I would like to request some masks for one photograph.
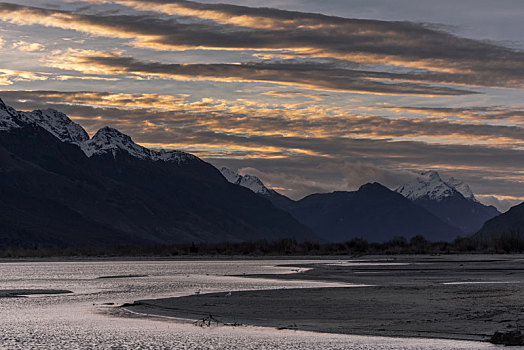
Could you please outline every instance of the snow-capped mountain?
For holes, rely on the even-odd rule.
[[[264,185],[264,184],[258,177],[251,175],[247,174],[243,176],[232,170],[225,167],[221,167],[220,171],[225,178],[231,183],[245,187],[249,189],[255,193],[267,199],[272,202],[275,207],[288,211],[289,207],[293,205],[296,202],[291,199]]]
[[[132,141],[131,137],[113,128],[108,127],[104,127],[97,132],[91,139],[84,142],[80,145],[81,148],[88,157],[107,153],[111,153],[114,155],[119,151],[125,151],[136,158],[143,159],[150,159],[152,158],[150,150],[137,144]]]
[[[418,174],[415,180],[399,187],[396,191],[409,199],[414,200],[422,198],[426,198],[439,201],[457,194],[457,192],[460,193],[456,188],[444,181],[436,171],[426,171]]]
[[[242,178],[242,176],[230,169],[226,167],[222,167],[220,170],[220,171],[224,177],[228,180],[228,182],[239,185]]]
[[[30,247],[37,245],[50,246],[91,246],[125,244],[157,244],[162,243],[273,240],[291,237],[300,239],[314,235],[311,231],[287,213],[274,207],[269,201],[251,192],[228,183],[216,168],[194,156],[180,151],[151,150],[136,144],[130,137],[112,128],[102,128],[91,139],[63,114],[51,110],[27,112],[17,111],[0,102],[0,187],[2,195],[0,202],[0,245]]]
[[[17,111],[11,107],[5,105],[5,104],[0,98],[0,130],[9,130],[22,127],[29,124],[35,124],[45,129],[63,142],[77,144],[88,157],[109,153],[115,154],[119,151],[124,151],[137,158],[159,161],[182,163],[196,158],[195,156],[181,151],[173,150],[151,150],[137,144],[127,135],[113,128],[105,127],[101,129],[90,139],[88,133],[78,124],[74,122],[65,114],[53,109],[37,110],[30,112]]]
[[[35,124],[45,129],[63,142],[74,143],[80,143],[89,140],[89,136],[85,130],[78,124],[74,122],[63,113],[52,109],[39,110],[35,110],[31,112],[27,112],[17,111],[11,107],[6,106],[4,102],[0,99],[0,130],[8,130],[22,127],[28,124]]]
[[[265,186],[260,179],[255,176],[247,175],[243,176],[223,166],[220,170],[223,176],[230,182],[247,188],[270,200],[274,205],[288,212],[318,235],[327,241],[343,242],[356,237],[363,237],[371,241],[385,241],[396,236],[404,236],[411,237],[422,232],[431,240],[450,240],[460,233],[460,229],[449,224],[405,197],[377,183],[364,185],[358,191],[352,192],[337,191],[332,193],[312,194],[298,201],[294,201]]]
[[[223,176],[230,182],[247,188],[258,194],[266,196],[270,195],[273,190],[267,188],[259,178],[255,176],[247,174],[243,176],[223,166],[220,170]]]
[[[470,233],[474,232],[480,228],[484,222],[499,214],[495,207],[484,205],[477,201],[469,186],[460,180],[453,178],[443,180],[436,171],[420,172],[415,180],[396,189],[396,191],[417,204],[423,207],[447,223],[459,228],[465,233]]]
[[[451,177],[445,180],[441,178],[438,172],[434,171],[426,171],[418,174],[415,180],[399,187],[395,190],[409,199],[414,200],[422,198],[426,198],[439,201],[447,197],[450,197],[459,193],[468,200],[477,201],[472,191],[469,186],[461,180]]]
[[[18,112],[11,107],[7,106],[0,98],[0,130],[9,130],[23,126],[25,123],[21,122],[18,116]]]
[[[109,153],[112,153],[114,157],[118,151],[124,151],[136,158],[156,161],[175,162],[180,163],[195,159],[195,156],[181,151],[173,150],[151,150],[135,143],[131,137],[113,128],[108,127],[104,127],[97,132],[92,138],[78,144],[88,157]]]
[[[174,150],[166,150],[162,149],[160,150],[151,150],[152,158],[154,160],[169,162],[183,163],[188,161],[197,159],[197,157],[191,154],[182,151]]]
[[[63,113],[60,112],[53,109],[47,109],[43,110],[35,110],[31,112],[24,112],[20,113],[21,120],[29,123],[33,122],[42,127],[62,141],[72,143],[80,143],[89,139],[89,136],[85,130],[78,124],[74,122]]]
[[[457,191],[463,195],[466,199],[471,199],[469,200],[477,201],[472,191],[469,186],[461,180],[457,179],[453,177],[451,177],[446,180],[446,183],[452,187]]]

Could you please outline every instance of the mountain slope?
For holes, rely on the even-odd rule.
[[[277,207],[286,210],[286,208],[294,203],[294,201],[287,197],[270,188],[266,187],[264,183],[257,177],[249,174],[241,175],[225,167],[221,167],[220,171],[225,178],[231,183],[244,187],[249,189],[255,193],[269,200]]]
[[[85,130],[78,124],[74,122],[61,112],[52,109],[40,110],[35,110],[31,112],[26,112],[18,111],[8,106],[0,99],[0,130],[10,130],[23,127],[29,124],[34,124],[39,126],[46,130],[63,142],[74,143],[80,143],[89,140],[89,136]]]
[[[134,143],[130,137],[110,128],[101,129],[92,139],[84,139],[71,123],[50,123],[66,127],[49,130],[45,116],[62,119],[62,115],[42,113],[40,119],[26,117],[39,115],[38,110],[29,113],[15,111],[1,103],[0,109],[0,188],[2,199],[0,206],[0,244],[29,246],[40,244],[63,246],[135,243],[166,243],[200,241],[245,241],[291,237],[302,238],[312,233],[287,213],[276,208],[268,201],[243,188],[228,183],[216,168],[194,156],[180,151],[163,151],[149,150]],[[74,130],[67,134],[64,130]]]
[[[325,194],[312,194],[298,201],[294,201],[265,186],[260,179],[251,175],[241,175],[227,168],[221,168],[221,172],[228,181],[250,189],[261,196],[268,199],[276,206],[291,213],[296,219],[313,230],[322,240],[335,242],[346,241],[352,238],[361,237],[371,241],[386,241],[395,237],[401,236],[409,238],[418,234],[424,235],[428,239],[437,241],[444,240],[451,240],[461,233],[459,229],[443,222],[426,210],[416,205],[402,196],[377,183],[364,185],[358,191],[352,192],[339,191]]]
[[[310,228],[319,236],[329,241],[339,242],[361,237],[372,242],[380,242],[401,236],[408,238],[418,235],[423,235],[426,239],[436,241],[453,239],[460,231],[445,223],[401,195],[377,183],[363,185],[358,191],[350,192],[336,192],[324,194],[314,194],[304,198],[288,208],[289,212],[296,218]]]
[[[492,206],[487,206],[477,201],[468,185],[459,180],[452,178],[445,181],[434,171],[427,171],[419,174],[414,181],[399,187],[396,191],[420,206],[426,209],[439,218],[447,223],[460,229],[463,234],[469,234],[475,232],[488,220],[499,214],[498,210]]]
[[[487,239],[491,237],[496,237],[505,234],[515,233],[522,237],[524,234],[524,202],[511,208],[506,212],[487,221],[483,226],[474,236],[480,239]]]

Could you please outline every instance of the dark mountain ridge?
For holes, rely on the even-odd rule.
[[[314,194],[306,197],[284,208],[300,221],[310,228],[319,236],[328,241],[338,242],[350,240],[352,238],[363,238],[371,242],[383,242],[396,237],[404,237],[408,239],[417,235],[423,235],[427,240],[437,241],[454,239],[461,231],[443,222],[430,213],[399,194],[378,183],[369,183],[362,186],[355,192],[338,191],[324,194]]]
[[[444,182],[436,171],[421,172],[416,180],[400,187],[394,192],[377,183],[363,185],[358,191],[349,192],[341,191],[322,194],[313,194],[297,201],[292,200],[265,186],[261,180],[251,175],[240,175],[230,169],[222,168],[221,172],[230,182],[243,186],[268,199],[276,206],[289,212],[296,218],[326,240],[344,241],[356,237],[361,237],[371,241],[382,241],[399,236],[411,237],[419,233],[431,240],[450,240],[459,235],[465,235],[477,229],[487,220],[497,215],[498,211],[493,206],[486,206],[477,201],[468,185],[453,177]]]
[[[0,245],[32,246],[36,244],[62,246],[123,244],[127,243],[140,244],[186,242],[249,241],[261,239],[271,240],[287,237],[302,239],[313,234],[287,213],[274,207],[270,202],[241,187],[230,184],[216,168],[194,156],[180,151],[152,151],[135,144],[128,136],[110,128],[104,128],[91,139],[85,139],[78,125],[50,110],[43,111],[49,118],[41,118],[42,112],[18,112],[0,102],[0,192],[2,200],[0,204]]]
[[[483,240],[487,240],[505,235],[515,235],[520,237],[524,237],[524,203],[514,206],[506,212],[487,221],[479,231],[473,237]]]

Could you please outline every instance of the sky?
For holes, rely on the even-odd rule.
[[[117,128],[145,147],[175,149],[190,152],[219,167],[223,166],[259,177],[269,186],[295,199],[317,192],[358,189],[364,183],[377,181],[393,189],[414,178],[417,171],[436,170],[445,178],[453,176],[468,183],[479,200],[504,210],[524,200],[524,4],[523,0],[314,0],[215,0],[187,1],[163,0],[31,0],[0,2],[0,99],[20,110],[52,108],[65,112],[92,135],[105,125]]]

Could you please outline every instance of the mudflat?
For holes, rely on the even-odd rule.
[[[177,317],[198,320],[210,315],[221,322],[346,334],[445,338],[471,340],[486,340],[496,331],[510,330],[524,325],[520,320],[524,315],[524,256],[406,256],[393,258],[375,258],[343,259],[336,263],[295,264],[289,267],[291,274],[245,276],[252,277],[330,281],[348,283],[348,287],[303,289],[287,289],[222,293],[193,295],[185,297],[138,301],[125,307],[143,314]],[[351,284],[368,286],[351,288]]]

